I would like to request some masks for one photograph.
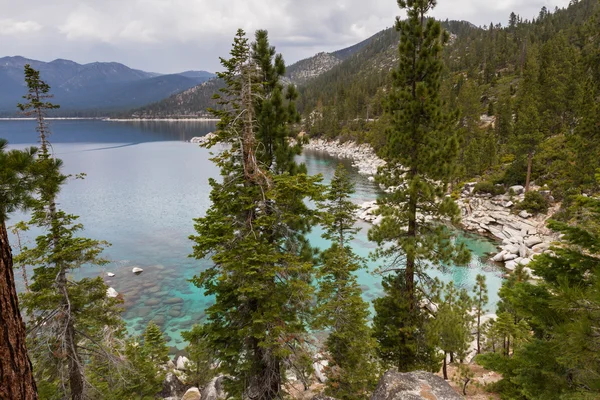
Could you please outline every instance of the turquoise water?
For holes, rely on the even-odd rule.
[[[194,136],[200,136],[214,129],[214,122],[156,122],[52,121],[53,135],[51,139],[56,156],[63,159],[66,172],[72,174],[84,172],[87,176],[86,180],[71,180],[59,197],[60,206],[67,212],[80,215],[87,236],[113,243],[104,254],[112,263],[101,268],[83,268],[79,273],[84,276],[104,275],[108,284],[124,295],[126,311],[124,315],[131,333],[140,333],[151,318],[160,325],[168,336],[170,346],[184,347],[179,332],[202,320],[206,306],[213,300],[186,280],[209,266],[209,261],[189,258],[192,244],[187,237],[194,233],[192,219],[203,215],[210,205],[208,178],[218,176],[218,171],[209,159],[209,151],[184,141]],[[469,267],[451,267],[445,272],[431,270],[431,274],[471,290],[477,273],[485,273],[490,293],[489,309],[494,310],[503,271],[482,261],[487,253],[495,250],[495,244],[480,237],[459,235],[475,253]],[[0,121],[0,137],[7,138],[15,148],[36,143],[33,121]],[[298,159],[305,162],[311,174],[323,173],[325,182],[329,181],[339,160],[317,152],[307,152]],[[380,276],[369,273],[377,267],[377,262],[369,262],[368,269],[358,272],[365,299],[371,300],[381,294]],[[355,202],[375,199],[379,189],[364,176],[358,175],[349,162],[343,162],[351,172],[356,185]],[[358,221],[361,230],[354,241],[354,250],[366,258],[374,247],[365,237],[370,225]],[[318,246],[327,246],[316,230],[310,236],[311,243]],[[141,275],[133,275],[131,270],[135,265],[145,269]],[[15,214],[9,224],[25,217]],[[116,273],[115,278],[107,278],[106,272]],[[30,244],[36,233],[29,234]]]

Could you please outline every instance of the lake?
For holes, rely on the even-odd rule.
[[[168,336],[169,345],[179,348],[184,346],[179,332],[203,320],[205,307],[213,301],[187,280],[210,265],[210,260],[198,260],[187,257],[192,251],[192,242],[187,238],[194,233],[193,219],[202,216],[210,205],[208,177],[218,177],[218,170],[210,160],[210,151],[188,142],[191,137],[203,135],[215,129],[215,123],[204,121],[154,121],[124,122],[93,120],[51,120],[50,124],[53,133],[50,138],[54,154],[63,160],[65,172],[69,174],[86,173],[85,180],[70,180],[59,196],[59,206],[68,213],[79,215],[87,237],[104,240],[112,244],[104,253],[111,263],[101,268],[83,267],[77,276],[104,276],[107,283],[125,296],[125,317],[130,333],[140,333],[152,318]],[[487,254],[496,250],[495,243],[478,236],[461,234],[458,240],[463,240],[473,252],[473,259],[468,267],[448,267],[444,272],[432,270],[431,274],[471,290],[478,272],[486,275],[490,300],[488,308],[493,311],[498,299],[497,292],[502,282],[503,271],[492,263],[485,262]],[[21,148],[38,143],[34,121],[0,121],[0,137],[8,139],[12,147]],[[323,174],[324,182],[329,182],[339,160],[322,153],[306,151],[298,160],[307,164],[309,174]],[[347,159],[342,163],[349,169],[357,189],[353,199],[358,203],[373,199],[379,194],[378,187],[356,171]],[[358,272],[365,299],[370,301],[381,294],[381,277],[371,273],[378,265],[369,260],[368,269]],[[375,246],[367,240],[368,223],[356,222],[361,229],[353,243],[356,253],[366,258]],[[318,230],[310,234],[311,244],[326,246]],[[142,275],[133,275],[131,269],[136,266],[144,268]],[[9,225],[27,216],[14,214]],[[37,232],[29,232],[27,241],[31,244]],[[114,278],[107,278],[106,272],[116,273]]]

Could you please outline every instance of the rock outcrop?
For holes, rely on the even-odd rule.
[[[224,376],[220,376],[212,379],[206,386],[202,391],[202,400],[221,400],[227,397],[223,389],[223,381],[225,378]]]
[[[186,391],[181,400],[200,400],[204,397],[201,394],[200,390],[196,387],[192,387]]]
[[[190,143],[199,144],[202,146],[207,144],[210,141],[215,138],[216,134],[212,132],[210,132],[203,136],[199,137],[194,137],[190,139]]]
[[[371,146],[367,144],[357,144],[351,141],[341,143],[337,140],[333,141],[329,141],[321,139],[313,139],[303,147],[308,150],[322,151],[334,157],[352,159],[354,167],[358,168],[360,174],[365,175],[376,175],[379,167],[385,165],[385,162],[377,156]]]
[[[506,268],[510,271],[514,270],[518,265],[527,265],[535,255],[549,251],[551,243],[558,240],[558,236],[546,227],[547,221],[556,209],[552,209],[547,213],[534,216],[526,212],[516,213],[512,211],[513,201],[522,201],[524,196],[522,193],[516,196],[506,194],[494,196],[488,194],[480,195],[467,194],[466,192],[472,192],[472,185],[466,184],[461,197],[457,202],[461,210],[463,227],[467,230],[490,236],[503,242],[498,253],[491,259],[496,262],[504,262]],[[521,187],[511,187],[512,191],[516,193],[520,192]]]
[[[431,373],[422,371],[416,371],[408,373],[400,373],[394,370],[390,370],[384,374],[377,386],[370,400],[461,400],[463,397],[456,393],[449,384],[440,377]]]
[[[182,395],[186,394],[186,389],[190,386],[186,386],[176,375],[171,372],[168,372],[163,383],[163,388],[158,397],[172,399],[180,399]]]

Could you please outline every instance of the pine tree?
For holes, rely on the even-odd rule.
[[[469,313],[471,309],[472,302],[465,289],[457,290],[452,282],[446,285],[441,285],[434,297],[434,301],[437,306],[437,310],[431,321],[429,329],[430,335],[434,336],[432,339],[443,352],[443,376],[446,381],[448,379],[447,368],[447,359],[449,355],[452,362],[456,356],[460,359],[464,358],[471,338],[472,318]]]
[[[255,45],[250,46],[241,29],[235,37],[230,59],[220,61],[226,70],[218,75],[227,85],[218,100],[224,109],[214,112],[220,119],[214,143],[228,144],[228,148],[212,159],[221,168],[222,182],[210,180],[212,205],[204,217],[195,220],[194,257],[201,258],[211,255],[213,266],[194,278],[194,283],[205,290],[206,295],[215,295],[215,304],[207,309],[206,339],[221,362],[220,371],[237,378],[228,382],[228,393],[235,398],[248,397],[263,399],[281,398],[285,366],[306,332],[313,289],[311,285],[314,273],[313,254],[305,235],[316,222],[317,213],[309,208],[304,200],[320,195],[319,178],[308,177],[294,164],[287,140],[283,140],[289,133],[288,119],[264,110],[284,110],[286,106],[276,106],[283,64],[273,60],[273,52],[263,31],[257,31]]]
[[[357,231],[354,227],[355,213],[358,207],[350,201],[350,196],[355,190],[344,166],[339,164],[325,196],[325,202],[318,207],[323,211],[325,232],[322,237],[332,242],[332,246],[321,254],[322,265],[318,274],[318,286],[315,327],[319,329],[327,329],[329,334],[325,344],[329,357],[326,394],[341,399],[365,399],[375,386],[377,375],[377,365],[374,359],[375,344],[371,336],[370,329],[367,324],[369,312],[367,303],[361,298],[361,289],[353,273],[364,266],[363,261],[353,253],[350,242]]]
[[[36,150],[32,148],[24,151],[6,151],[7,143],[4,139],[0,139],[0,334],[3,339],[0,348],[0,398],[26,400],[37,399],[38,395],[26,344],[26,332],[19,308],[19,302],[14,281],[13,268],[13,259],[6,226],[9,214],[17,210],[27,208],[33,200],[32,196],[36,187],[36,180],[32,167],[35,161],[34,157]]]
[[[169,358],[168,356],[169,350],[168,346],[166,345],[166,341],[159,327],[152,321],[150,321],[145,330],[143,336],[143,345],[145,353],[151,362],[159,365],[167,362]]]
[[[539,74],[539,69],[537,59],[537,49],[532,46],[528,51],[526,60],[524,77],[519,90],[517,112],[515,127],[514,131],[515,135],[514,141],[517,153],[526,157],[527,161],[527,168],[525,184],[525,192],[529,191],[533,159],[535,153],[544,136],[541,127],[539,108],[540,89],[538,80]]]
[[[466,262],[470,255],[463,246],[453,247],[450,232],[442,224],[441,220],[457,221],[459,210],[450,197],[446,197],[447,185],[454,170],[453,164],[457,155],[457,140],[452,130],[456,125],[456,114],[444,114],[439,96],[442,66],[441,57],[442,45],[448,41],[448,34],[442,31],[439,23],[425,16],[437,3],[432,0],[399,0],[399,7],[407,11],[408,17],[405,21],[397,20],[396,27],[400,32],[399,65],[392,73],[393,87],[386,101],[386,112],[391,116],[391,125],[387,133],[387,144],[382,153],[387,163],[378,176],[379,182],[393,189],[379,200],[379,212],[383,217],[381,224],[372,228],[368,237],[379,245],[376,256],[388,259],[382,271],[397,275],[384,281],[385,298],[395,295],[401,299],[378,300],[375,305],[377,315],[374,320],[375,333],[382,353],[387,360],[397,357],[392,363],[404,371],[413,369],[422,357],[414,352],[428,347],[414,342],[422,328],[410,324],[423,319],[417,306],[419,300],[415,287],[415,278],[426,276],[425,269],[429,263],[440,264],[453,261],[458,264]],[[390,349],[388,331],[393,331],[397,339]],[[393,311],[387,307],[399,307]]]
[[[182,338],[188,342],[186,350],[189,361],[186,366],[186,371],[187,383],[194,385],[196,387],[203,387],[213,378],[215,374],[213,366],[217,361],[214,357],[202,325],[195,324],[190,331],[181,331]]]
[[[485,307],[488,301],[487,288],[484,275],[478,274],[476,277],[476,283],[473,289],[476,312],[477,324],[476,322],[477,334],[477,354],[480,354],[481,350],[480,342],[481,338],[481,315],[487,311]]]
[[[37,237],[34,249],[25,247],[18,257],[19,261],[35,267],[29,292],[23,295],[23,303],[29,317],[30,340],[36,375],[40,378],[40,391],[59,393],[74,400],[84,399],[86,391],[86,367],[92,368],[82,355],[82,348],[88,355],[92,348],[104,355],[107,363],[115,363],[117,358],[110,356],[112,343],[107,342],[104,338],[122,335],[123,327],[120,315],[119,300],[106,298],[107,287],[101,278],[87,278],[77,281],[67,279],[68,274],[84,265],[102,265],[107,262],[99,256],[101,252],[108,243],[76,236],[83,226],[75,222],[78,217],[57,209],[56,198],[67,177],[60,173],[61,161],[50,156],[49,129],[45,119],[47,111],[59,107],[47,101],[50,87],[40,79],[39,72],[25,65],[25,79],[28,86],[28,93],[24,98],[29,102],[18,105],[21,110],[36,117],[41,146],[39,156],[33,168],[40,177],[40,184],[37,189],[37,197],[33,204],[33,215],[30,223],[42,229],[45,233]]]

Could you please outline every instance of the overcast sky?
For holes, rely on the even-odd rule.
[[[82,63],[97,61],[116,61],[138,69],[166,73],[188,70],[207,70],[213,72],[220,69],[218,56],[227,56],[233,36],[239,27],[250,33],[257,29],[268,29],[271,41],[283,55],[288,64],[323,51],[334,51],[356,43],[391,25],[399,11],[395,0],[0,0],[0,56],[17,55],[44,61],[63,58]],[[433,15],[440,19],[467,20],[477,25],[501,22],[505,26],[511,10],[528,19],[537,15],[543,5],[552,10],[555,6],[564,7],[570,0],[439,0]]]

